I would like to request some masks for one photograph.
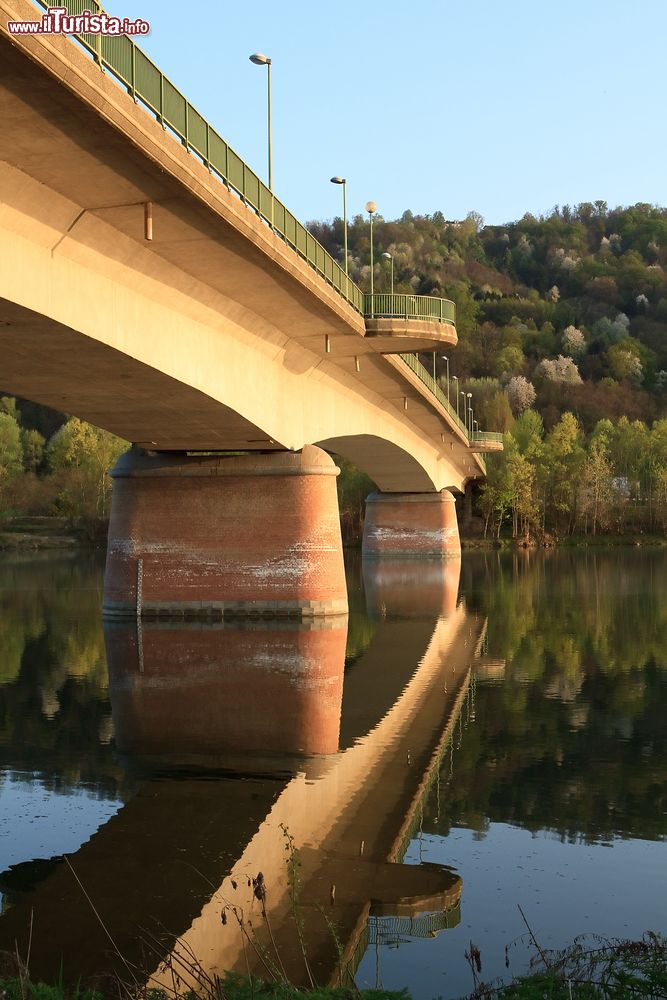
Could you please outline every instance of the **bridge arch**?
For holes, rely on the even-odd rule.
[[[435,492],[438,488],[432,477],[420,462],[404,448],[385,438],[372,434],[358,434],[339,436],[313,442],[326,451],[339,455],[351,462],[370,477],[380,490],[395,492],[409,491],[414,492]]]

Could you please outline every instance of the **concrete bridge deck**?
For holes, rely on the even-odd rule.
[[[8,19],[34,19],[37,8],[26,0],[0,0],[0,106],[4,127],[0,142],[0,325],[3,389],[78,415],[133,442],[159,450],[297,449],[314,442],[356,461],[385,490],[461,488],[467,479],[483,473],[483,462],[470,451],[466,432],[402,359],[382,352],[457,341],[454,325],[430,320],[372,319],[369,337],[364,316],[162,126],[69,38],[56,36],[8,36]],[[152,204],[153,239],[145,240],[145,204]]]

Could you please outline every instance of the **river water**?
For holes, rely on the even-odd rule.
[[[611,551],[464,555],[463,563],[349,565],[350,616],[308,628],[289,623],[132,623],[103,628],[100,615],[103,563],[96,555],[0,555],[0,951],[29,955],[32,978],[94,979],[108,975],[177,987],[234,969],[325,982],[354,967],[358,986],[408,987],[415,998],[460,997],[474,986],[465,953],[471,942],[480,950],[484,981],[527,970],[532,953],[526,920],[542,948],[561,948],[580,933],[627,937],[667,930],[667,556],[664,551],[621,549]]]

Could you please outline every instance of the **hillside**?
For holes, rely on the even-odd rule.
[[[549,430],[567,409],[575,413],[587,431],[602,417],[653,420],[667,413],[667,210],[646,205],[608,210],[604,201],[554,209],[547,218],[526,217],[504,226],[486,226],[474,212],[461,222],[447,222],[441,213],[419,217],[407,212],[397,221],[377,220],[374,226],[375,289],[390,290],[390,261],[380,259],[385,251],[394,257],[394,291],[436,295],[453,299],[457,305],[459,344],[450,359],[450,371],[462,380],[492,378],[505,388],[513,377],[524,377],[537,390],[534,405]],[[367,288],[370,272],[368,219],[358,216],[348,226],[350,277]],[[343,222],[338,218],[332,223],[310,223],[309,228],[334,256],[343,261]],[[509,414],[493,411],[496,430],[510,427]],[[509,393],[515,413],[522,407]]]

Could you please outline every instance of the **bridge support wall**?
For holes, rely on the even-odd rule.
[[[220,457],[145,453],[135,448],[123,455],[111,474],[114,480],[103,607],[106,618],[149,617],[192,617],[217,618],[240,616],[309,618],[348,612],[335,478],[339,471],[327,453],[308,445],[300,453],[284,452]]]
[[[374,493],[367,498],[363,545],[363,557],[420,558],[440,559],[460,556],[461,550],[454,496],[447,490],[437,493],[408,494]]]

